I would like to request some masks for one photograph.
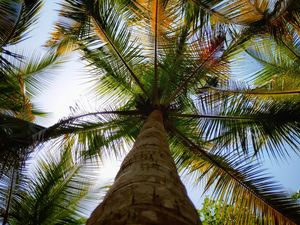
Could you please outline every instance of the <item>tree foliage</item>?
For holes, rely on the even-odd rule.
[[[203,225],[213,225],[234,224],[240,224],[239,222],[239,218],[238,214],[235,213],[238,211],[243,211],[243,213],[247,214],[251,218],[247,224],[250,225],[263,225],[263,223],[261,219],[256,217],[255,215],[250,213],[247,209],[242,209],[238,208],[233,205],[230,205],[226,204],[220,200],[218,201],[212,199],[208,197],[206,197],[202,205],[202,208],[198,211]]]
[[[291,197],[296,200],[300,199],[300,191],[295,192],[294,195],[293,193]]]
[[[49,57],[15,67],[5,56],[5,47],[22,39],[20,35],[33,22],[41,1],[27,1],[11,4],[7,1],[1,1],[0,11],[14,13],[13,28],[1,31],[1,61],[3,65],[3,79],[0,98],[7,106],[1,108],[0,126],[1,150],[7,158],[0,163],[13,161],[12,152],[18,155],[17,161],[22,160],[36,145],[55,138],[61,140],[61,147],[70,142],[75,155],[86,158],[101,157],[106,154],[118,155],[123,146],[132,144],[147,117],[153,110],[158,109],[162,112],[171,150],[178,167],[195,172],[197,182],[205,182],[205,190],[211,189],[215,197],[222,201],[222,206],[234,205],[238,212],[238,224],[250,224],[253,218],[260,217],[264,223],[279,224],[298,224],[300,209],[279,184],[263,171],[259,160],[267,155],[271,161],[286,159],[292,151],[299,152],[300,133],[299,86],[299,14],[300,6],[297,0],[269,0],[241,1],[217,0],[213,1],[199,0],[145,0],[64,0],[59,13],[60,17],[55,26],[55,30],[47,44],[55,52]],[[35,71],[39,71],[54,63],[58,57],[72,51],[79,52],[90,68],[89,78],[93,84],[93,91],[107,104],[93,112],[80,108],[69,117],[47,128],[34,124],[32,105],[27,103],[27,96],[40,87]],[[241,58],[246,65],[251,57],[259,65],[253,75],[243,68],[239,74],[251,81],[243,82],[232,74],[233,67]],[[9,103],[7,93],[19,94],[20,104]],[[29,107],[30,114],[19,114]],[[4,22],[11,17],[3,16]],[[24,93],[25,86],[30,88]],[[4,168],[12,168],[11,164]]]
[[[54,225],[63,224],[83,224],[90,209],[89,208],[94,198],[94,201],[99,198],[99,195],[94,194],[92,189],[95,184],[95,173],[97,167],[89,163],[75,161],[71,154],[70,149],[67,148],[61,152],[60,156],[53,156],[54,151],[41,154],[33,161],[27,162],[25,167],[13,169],[5,173],[0,181],[0,201],[1,213],[0,217],[5,225],[7,223],[12,225],[16,224],[56,224]]]

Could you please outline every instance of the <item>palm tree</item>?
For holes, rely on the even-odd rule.
[[[283,143],[296,147],[299,142],[299,99],[293,96],[299,92],[291,93],[292,97],[283,98],[279,100],[271,97],[274,93],[263,87],[255,88],[234,88],[230,80],[230,63],[246,44],[251,44],[251,39],[261,38],[269,34],[277,39],[288,40],[286,35],[278,35],[277,29],[282,34],[288,34],[288,25],[296,26],[298,11],[278,1],[273,5],[266,1],[234,1],[230,3],[223,1],[92,1],[85,0],[70,1],[66,0],[60,13],[64,17],[56,25],[57,29],[50,44],[56,45],[60,50],[70,46],[79,49],[90,63],[97,93],[111,96],[109,109],[72,117],[53,126],[43,132],[44,138],[71,132],[77,144],[75,148],[87,155],[101,154],[99,149],[112,148],[118,151],[118,144],[124,140],[134,140],[133,148],[126,157],[112,187],[103,201],[91,215],[88,224],[128,224],[132,223],[155,224],[200,224],[195,210],[187,196],[178,176],[171,154],[175,157],[177,164],[201,171],[201,176],[208,176],[207,187],[214,187],[216,195],[242,208],[246,207],[267,221],[271,221],[275,224],[290,224],[299,223],[297,216],[299,212],[295,204],[282,195],[281,190],[260,171],[260,166],[249,159],[253,154],[260,155],[265,150],[276,156],[283,156],[287,153]],[[249,218],[240,214],[240,223],[247,223]],[[280,26],[275,21],[281,19],[288,21]],[[289,9],[294,16],[285,16]],[[259,29],[259,25],[263,25],[269,29]],[[267,94],[269,98],[259,98]]]
[[[299,106],[298,89],[291,93],[285,88],[278,94],[285,97],[278,99],[273,97],[278,90],[269,90],[269,85],[247,86],[231,81],[230,66],[246,46],[252,45],[252,40],[260,41],[272,37],[279,44],[295,47],[293,40],[289,39],[290,34],[297,35],[299,4],[292,5],[280,0],[273,4],[267,0],[255,1],[207,1],[201,0],[187,1],[167,0],[138,1],[122,0],[118,1],[102,0],[65,0],[60,13],[62,17],[56,25],[56,30],[48,44],[57,47],[59,53],[64,53],[72,49],[80,50],[91,67],[91,78],[95,85],[96,92],[110,103],[104,110],[75,115],[46,129],[38,128],[34,136],[23,136],[27,146],[56,137],[67,134],[67,140],[74,143],[74,150],[86,157],[90,157],[112,151],[119,153],[124,142],[135,143],[123,162],[113,185],[102,202],[92,214],[87,224],[201,224],[196,211],[188,197],[177,173],[176,166],[198,171],[201,178],[207,178],[206,189],[213,187],[215,196],[239,208],[247,208],[251,214],[259,216],[267,223],[278,224],[299,224],[299,209],[296,203],[287,197],[283,190],[262,172],[260,163],[252,160],[253,156],[260,156],[266,152],[275,157],[284,158],[288,153],[285,144],[299,151]],[[239,211],[239,224],[248,224],[250,218]]]
[[[72,162],[71,158],[66,159],[67,153],[62,161],[58,164],[54,162],[51,164],[44,164],[46,171],[41,172],[42,164],[38,169],[39,175],[35,178],[30,178],[37,181],[36,186],[28,185],[30,179],[27,168],[29,153],[33,152],[33,148],[29,148],[24,137],[29,136],[44,128],[33,123],[36,115],[40,116],[44,114],[37,109],[31,101],[31,98],[38,94],[49,80],[49,73],[45,74],[50,67],[57,66],[60,61],[58,55],[53,51],[43,55],[37,52],[29,55],[25,52],[17,51],[16,47],[18,43],[25,39],[33,25],[41,8],[42,1],[12,1],[2,0],[0,3],[0,66],[0,150],[1,154],[0,161],[0,199],[1,214],[0,216],[2,224],[35,224],[33,216],[29,218],[29,214],[35,212],[35,217],[39,217],[40,222],[45,216],[49,219],[57,218],[53,221],[56,225],[58,220],[65,219],[71,220],[76,215],[75,205],[84,197],[88,184],[83,180],[77,184],[84,184],[86,190],[78,191],[83,187],[77,186],[76,199],[69,194],[66,195],[66,191],[71,190],[72,186],[68,186],[73,178],[79,173],[79,167]],[[57,173],[53,185],[62,186],[61,193],[57,192],[57,196],[64,195],[65,200],[60,196],[56,202],[42,202],[38,197],[39,191],[45,190],[53,180],[50,177],[54,166],[61,174]],[[61,202],[65,204],[67,197],[74,200],[74,204],[68,210],[62,211],[61,217],[54,215],[50,218],[49,214],[35,208],[39,204],[45,208],[50,207],[52,203],[57,208]],[[61,175],[71,179],[66,182],[62,183]],[[35,201],[36,205],[31,205]],[[64,168],[67,166],[71,168]]]
[[[31,98],[37,95],[45,86],[50,81],[49,73],[45,73],[59,64],[61,60],[56,52],[51,51],[43,55],[37,52],[30,54],[24,51],[17,50],[18,44],[26,38],[30,30],[34,25],[42,5],[42,1],[38,0],[26,1],[20,1],[16,0],[12,1],[2,0],[0,3],[0,22],[1,26],[0,35],[0,126],[0,149],[1,153],[0,164],[0,178],[4,170],[9,170],[13,167],[18,170],[21,162],[26,160],[27,155],[34,149],[26,147],[31,144],[25,141],[24,136],[30,136],[42,129],[42,127],[33,123],[35,116],[41,116],[45,114],[32,104]]]
[[[9,154],[10,150],[6,148],[13,144],[7,139],[7,136],[12,136],[7,125],[11,127],[13,123],[10,122],[11,117],[17,117],[17,113],[22,117],[26,117],[26,113],[30,118],[30,104],[27,97],[24,94],[24,81],[22,76],[15,76],[16,69],[12,62],[21,62],[21,56],[14,52],[11,46],[15,45],[24,38],[30,26],[35,19],[41,5],[41,1],[10,1],[4,0],[0,2],[0,15],[1,13],[0,22],[1,26],[0,35],[0,100],[0,114],[1,112],[0,120],[1,126],[0,130],[1,148],[1,155],[2,155],[0,163],[2,168],[11,163],[13,158],[18,158],[19,160],[18,154]],[[16,130],[22,127],[17,125],[17,119],[15,119]]]

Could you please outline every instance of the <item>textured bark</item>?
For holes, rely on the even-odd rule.
[[[114,183],[102,202],[94,211],[87,222],[87,225],[184,225],[200,225],[201,223],[194,206],[187,195],[186,190],[177,173],[176,167],[170,153],[163,124],[162,114],[159,110],[155,110],[150,114],[139,135],[132,149],[125,158],[117,175]]]

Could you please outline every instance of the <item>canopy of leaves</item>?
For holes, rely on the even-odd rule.
[[[223,200],[225,206],[229,204],[241,209],[247,209],[251,215],[259,216],[265,223],[294,224],[300,223],[299,218],[300,209],[296,202],[289,198],[282,188],[261,170],[260,162],[252,160],[267,156],[271,159],[286,159],[292,150],[299,154],[300,131],[299,88],[299,13],[300,6],[298,0],[282,1],[263,0],[247,1],[217,0],[213,1],[201,0],[183,1],[175,0],[64,0],[61,7],[60,17],[55,26],[55,30],[46,45],[56,50],[56,56],[66,54],[74,50],[79,51],[90,69],[89,78],[94,85],[92,89],[107,104],[95,112],[87,112],[82,108],[69,117],[48,128],[35,125],[24,118],[18,118],[21,125],[31,127],[27,132],[17,124],[18,129],[2,126],[3,139],[9,143],[17,143],[17,147],[9,144],[5,145],[8,150],[21,147],[27,150],[35,144],[59,137],[61,141],[61,146],[71,142],[77,155],[90,158],[108,153],[118,155],[125,144],[131,144],[136,137],[141,126],[151,111],[158,109],[163,113],[165,126],[170,142],[171,150],[178,165],[199,173],[198,181],[206,180],[206,189],[211,188],[216,197]],[[233,80],[232,67],[246,53],[261,65],[255,73],[249,75],[250,83]],[[250,225],[252,217],[247,214],[240,214],[239,221]],[[14,89],[24,94],[24,81],[17,83],[13,81]],[[39,86],[29,82],[28,85],[34,89]],[[33,68],[38,69],[44,66],[29,66],[29,71]],[[3,9],[9,6],[8,2],[4,0]],[[247,74],[247,70],[242,70],[240,75]],[[4,83],[3,87],[12,88]],[[12,64],[4,61],[8,67]],[[10,74],[6,68],[5,75]],[[17,142],[12,141],[17,137]]]

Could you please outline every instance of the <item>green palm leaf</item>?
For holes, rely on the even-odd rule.
[[[85,165],[80,162],[75,162],[72,158],[71,152],[67,149],[58,157],[49,157],[40,159],[31,172],[29,173],[24,170],[20,171],[18,176],[25,176],[23,187],[15,186],[13,190],[14,194],[12,200],[8,218],[9,224],[82,224],[84,215],[87,209],[81,207],[85,207],[82,201],[86,200],[88,192],[89,192],[93,183],[94,177],[92,170],[97,169],[91,165]],[[19,179],[16,183],[20,183]]]
[[[251,99],[247,96],[239,95],[232,96],[224,95],[210,98],[209,96],[203,97],[202,101],[197,106],[197,110],[195,114],[177,114],[177,116],[188,119],[198,120],[198,133],[206,139],[218,143],[218,148],[226,148],[239,150],[240,149],[245,153],[249,154],[263,153],[262,149],[266,150],[270,156],[282,158],[289,155],[289,151],[285,148],[284,143],[289,145],[293,150],[298,151],[299,137],[299,121],[298,108],[299,104],[298,100],[290,100],[282,101],[271,99],[265,100]]]
[[[101,52],[107,57],[109,57],[116,62],[117,68],[119,70],[126,74],[128,80],[132,80],[145,94],[147,91],[137,76],[133,65],[143,61],[143,57],[140,57],[140,49],[131,39],[130,31],[122,19],[118,14],[117,7],[115,7],[115,3],[108,1],[103,2],[85,1],[79,1],[75,2],[71,1],[67,1],[64,6],[65,10],[63,8],[61,15],[72,19],[71,24],[60,24],[56,25],[62,30],[65,30],[76,25],[74,32],[84,39],[88,37],[86,40],[91,49]],[[62,41],[60,38],[56,42]],[[93,30],[89,28],[92,26]]]
[[[289,197],[278,183],[273,181],[261,168],[261,164],[253,162],[252,158],[241,158],[239,154],[215,154],[206,150],[186,137],[184,133],[173,127],[172,125],[168,124],[168,127],[173,131],[174,137],[179,138],[179,142],[172,139],[173,147],[177,148],[175,155],[177,161],[177,165],[193,173],[197,176],[196,182],[204,181],[205,187],[205,191],[209,190],[213,190],[213,195],[228,204],[234,204],[238,218],[237,224],[251,224],[253,218],[240,209],[246,209],[250,211],[252,215],[256,215],[267,223],[274,224],[276,220],[281,224],[295,224],[299,223],[299,205]],[[230,224],[230,221],[224,221],[224,224]]]
[[[9,44],[16,44],[24,38],[28,32],[28,30],[36,20],[38,18],[36,17],[42,5],[42,1],[38,0],[27,0],[22,2],[16,1],[12,1],[2,0],[0,6],[1,16],[0,20],[1,28],[0,34],[1,50],[5,46]]]
[[[124,153],[122,146],[126,143],[132,142],[137,135],[142,124],[138,116],[135,120],[131,120],[128,124],[128,120],[131,115],[139,115],[138,111],[127,111],[113,111],[89,113],[71,117],[61,121],[51,127],[41,130],[32,136],[34,142],[39,142],[59,137],[62,135],[66,135],[62,145],[66,142],[70,142],[74,143],[73,148],[76,154],[77,155],[86,158],[97,156],[101,159],[105,155],[111,155],[118,156]]]
[[[297,97],[299,86],[299,78],[297,75],[297,71],[299,70],[298,65],[299,58],[294,54],[297,50],[296,46],[293,46],[294,51],[291,53],[291,49],[286,47],[287,46],[270,45],[268,51],[266,47],[261,47],[259,51],[257,47],[248,51],[248,53],[258,61],[262,65],[260,69],[256,72],[255,77],[255,81],[257,85],[263,89],[267,89],[272,95],[272,92],[280,94],[283,98],[284,93],[289,94],[294,94],[294,97]],[[274,55],[267,55],[271,48],[278,54]]]
[[[213,190],[213,194],[216,198],[221,199],[228,204],[234,204],[238,218],[236,222],[238,224],[250,224],[254,218],[249,216],[241,209],[247,209],[253,214],[260,218],[266,223],[274,224],[278,221],[283,224],[298,224],[299,222],[298,216],[299,212],[299,207],[296,202],[288,197],[289,196],[280,185],[272,180],[261,168],[260,164],[251,162],[251,160],[241,160],[239,156],[214,156],[214,157],[222,167],[221,168],[210,164],[200,159],[192,161],[192,171],[197,171],[199,174],[199,182],[205,179],[204,183],[206,183],[205,190]],[[230,220],[226,223],[230,224]]]
[[[33,0],[21,1],[13,0],[15,1],[2,0],[0,3],[0,39],[0,77],[5,76],[5,71],[9,70],[12,66],[8,57],[17,58],[20,60],[21,56],[15,53],[7,47],[18,43],[24,39],[28,33],[29,30],[37,19],[37,15],[41,7],[42,3],[40,0]]]

